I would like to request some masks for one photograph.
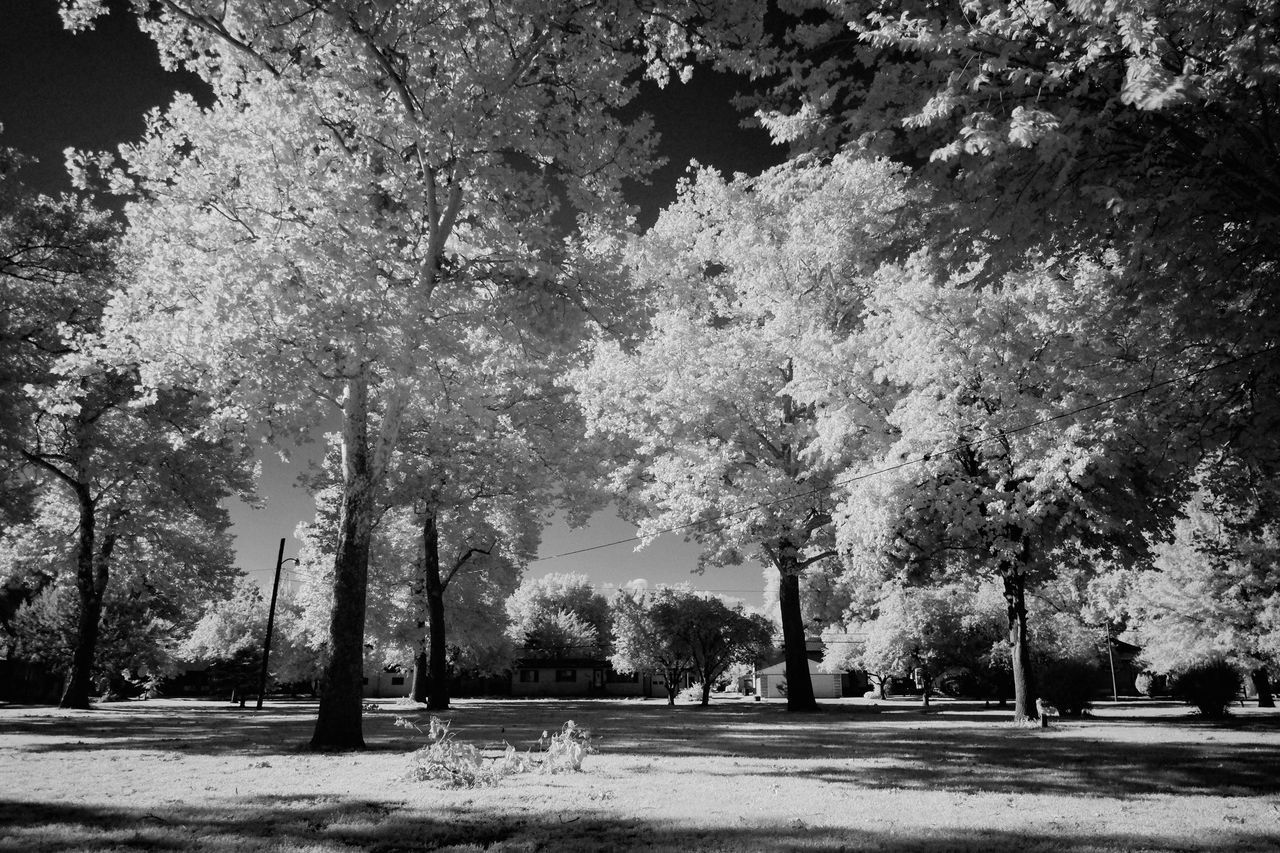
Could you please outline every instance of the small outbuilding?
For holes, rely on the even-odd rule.
[[[754,685],[757,695],[763,698],[786,698],[786,669],[785,660],[781,662],[755,672]],[[842,687],[842,675],[838,673],[827,673],[819,670],[820,664],[812,660],[807,661],[815,698],[820,699],[840,698],[843,694]]]

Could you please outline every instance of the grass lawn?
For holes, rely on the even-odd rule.
[[[426,713],[384,699],[364,722],[369,751],[316,755],[301,748],[310,735],[315,703],[272,702],[261,712],[195,700],[154,700],[105,705],[89,713],[24,706],[0,706],[0,851],[7,853],[82,851],[458,851],[705,850],[1056,851],[1280,851],[1280,714],[1246,707],[1222,725],[1203,722],[1172,705],[1102,703],[1090,720],[1058,722],[1048,730],[1013,727],[1006,712],[944,701],[926,714],[910,703],[839,700],[815,715],[788,715],[780,704],[729,699],[703,709],[651,700],[459,700],[450,714],[457,736],[489,748],[508,741],[522,748],[569,718],[593,730],[596,750],[578,774],[511,776],[495,787],[457,790],[408,780],[409,756],[421,737],[392,723],[401,714],[426,722]]]

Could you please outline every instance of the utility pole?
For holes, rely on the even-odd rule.
[[[266,633],[264,641],[264,651],[256,706],[257,710],[262,710],[268,674],[268,664],[273,632],[275,614],[280,577],[284,560],[283,555],[286,539],[281,538],[275,568]]]
[[[1111,631],[1109,624],[1106,627],[1106,642],[1110,667],[1110,672],[1113,691],[1113,702],[1118,703],[1118,692]]]

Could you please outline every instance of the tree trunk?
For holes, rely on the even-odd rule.
[[[364,627],[375,478],[368,438],[368,388],[363,376],[349,381],[343,414],[343,490],[333,582],[333,597],[328,634],[330,657],[323,674],[318,716],[310,744],[313,749],[359,749],[365,747],[362,732]]]
[[[114,536],[107,536],[99,553],[96,541],[96,508],[87,485],[79,484],[76,489],[79,527],[76,560],[77,567],[76,582],[79,602],[76,637],[69,674],[59,707],[70,709],[89,709],[93,667],[99,633],[103,600],[109,576],[109,559],[114,546]]]
[[[1025,601],[1025,574],[1016,570],[1007,573],[1003,578],[1009,625],[1009,639],[1014,687],[1014,722],[1023,722],[1036,719],[1034,679],[1031,667],[1027,629],[1027,615]]]
[[[1276,708],[1272,693],[1272,689],[1268,670],[1263,666],[1252,671],[1251,675],[1257,695],[1257,707],[1262,708]]]
[[[440,574],[439,551],[439,534],[434,511],[429,511],[423,526],[424,554],[424,589],[427,601],[429,640],[428,644],[429,654],[428,670],[429,676],[427,706],[428,710],[448,710],[450,700],[446,651],[446,631],[444,611],[444,589]]]
[[[784,558],[780,570],[779,602],[785,652],[785,670],[787,685],[787,711],[816,711],[817,706],[810,677],[799,592],[799,570],[793,558]]]
[[[678,690],[679,672],[669,670],[666,672],[667,704],[674,707]]]
[[[711,689],[711,685],[709,680],[704,680],[702,684],[701,697],[701,706],[705,707],[709,706],[709,702]]]
[[[428,671],[428,658],[425,646],[420,645],[415,655],[411,697],[414,702],[423,703],[427,700]],[[425,629],[425,624],[419,626]]]

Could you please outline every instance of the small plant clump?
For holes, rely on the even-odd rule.
[[[1187,668],[1175,676],[1172,685],[1172,693],[1178,699],[1197,708],[1201,714],[1210,719],[1221,719],[1227,716],[1230,703],[1235,700],[1240,688],[1240,676],[1235,667],[1223,660],[1214,660]]]
[[[504,743],[503,754],[488,758],[475,745],[459,739],[450,730],[450,723],[433,716],[425,733],[415,722],[398,716],[393,724],[428,735],[430,743],[413,754],[413,764],[409,776],[416,781],[440,781],[451,787],[477,787],[494,785],[507,776],[529,772],[554,773],[580,770],[585,756],[592,751],[589,731],[579,727],[570,719],[554,736],[545,730],[536,744],[541,754],[535,755],[532,747],[522,755],[510,743]]]
[[[569,719],[556,734],[550,735],[545,730],[538,742],[543,751],[543,755],[539,765],[540,772],[554,773],[568,771],[580,771],[583,760],[588,753],[594,751],[590,745],[591,733],[587,730],[579,727]]]

